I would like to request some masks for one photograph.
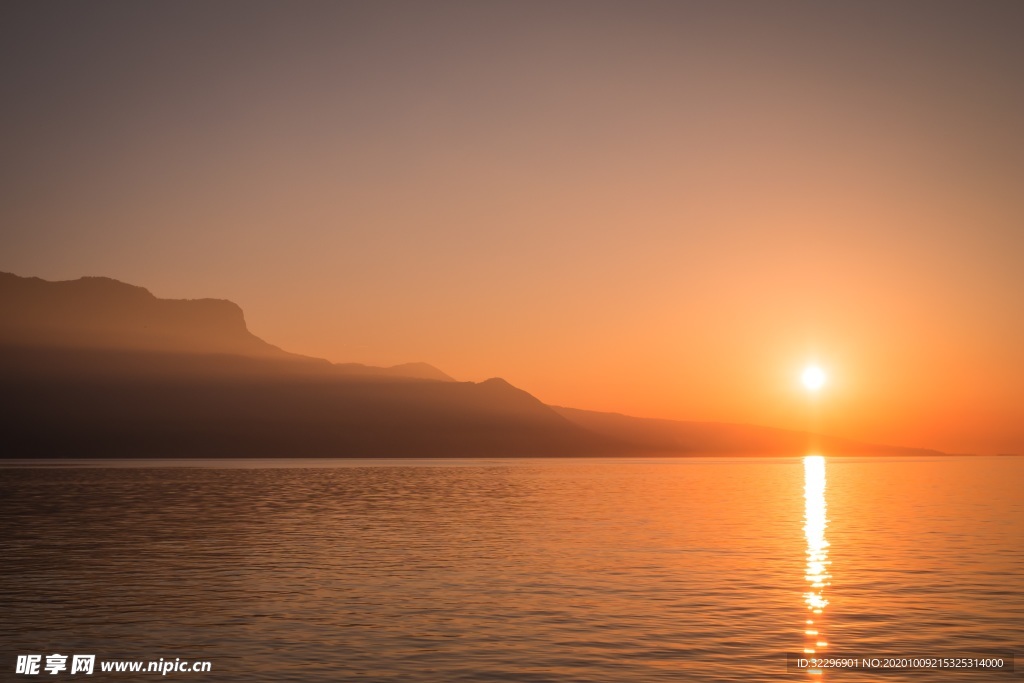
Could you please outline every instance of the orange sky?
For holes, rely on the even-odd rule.
[[[337,360],[386,365],[422,359],[465,381],[501,376],[550,403],[648,416],[806,427],[869,441],[971,452],[1024,452],[1024,42],[1024,7],[1019,3],[833,3],[603,2],[242,3],[5,4],[0,24],[2,107],[0,270],[55,279],[103,274],[146,287],[162,298],[219,297],[239,302],[254,333],[286,349]],[[799,371],[811,359],[828,369],[831,384],[814,400],[798,384]]]

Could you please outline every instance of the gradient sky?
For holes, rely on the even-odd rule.
[[[146,287],[162,298],[228,297],[244,307],[251,331],[289,351],[379,365],[424,360],[465,381],[501,376],[549,403],[645,416],[806,427],[868,441],[976,452],[1024,451],[1024,2],[494,2],[31,2],[0,7],[0,270],[52,279],[105,275]],[[813,359],[829,370],[830,385],[810,399],[797,382],[801,368]]]

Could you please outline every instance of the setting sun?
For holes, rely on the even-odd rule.
[[[815,392],[821,389],[827,381],[827,375],[820,367],[811,365],[807,367],[802,373],[801,380],[804,386],[810,391]]]

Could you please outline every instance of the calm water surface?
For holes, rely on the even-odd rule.
[[[182,659],[212,661],[212,673],[168,674],[168,681],[747,681],[822,679],[786,670],[786,652],[953,655],[991,651],[1021,653],[1024,629],[1024,458],[918,459],[725,459],[461,461],[325,461],[132,463],[0,468],[0,680],[63,680],[71,675],[14,676],[16,654],[95,653],[99,659]],[[1022,680],[1021,673],[918,672],[902,674],[827,673],[825,680],[944,681]],[[152,680],[155,675],[97,674],[80,680]]]

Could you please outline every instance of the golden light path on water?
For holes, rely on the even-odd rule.
[[[804,528],[806,543],[806,566],[805,577],[809,589],[804,595],[807,612],[805,624],[805,643],[803,651],[805,655],[814,655],[828,645],[823,629],[824,615],[828,602],[824,595],[824,590],[830,583],[828,551],[829,544],[824,535],[828,524],[825,494],[826,486],[825,457],[818,455],[809,455],[804,458],[804,491],[805,503]],[[809,673],[820,677],[821,670],[811,669]]]

